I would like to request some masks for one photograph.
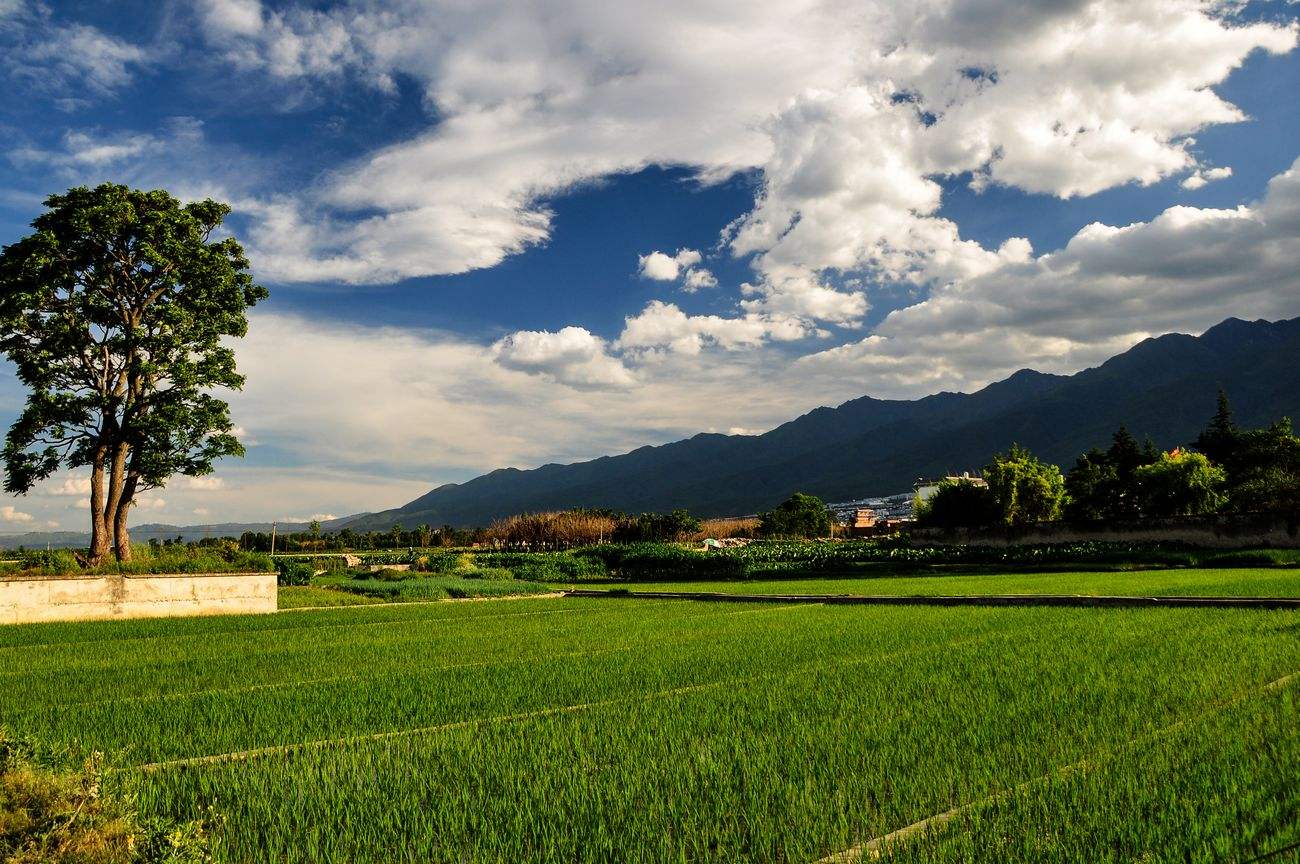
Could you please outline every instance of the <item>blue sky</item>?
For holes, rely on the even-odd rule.
[[[940,389],[973,389],[1022,367],[1075,372],[1158,332],[1201,330],[1222,318],[1300,315],[1295,269],[1300,72],[1294,4],[1135,0],[1048,4],[962,0],[923,2],[905,14],[884,2],[667,3],[663,7],[568,0],[533,5],[225,0],[102,3],[0,0],[0,48],[9,57],[0,104],[0,244],[22,237],[45,193],[106,179],[232,202],[230,222],[272,298],[254,312],[250,337],[236,348],[250,385],[231,402],[250,454],[202,481],[180,480],[143,502],[134,520],[178,522],[337,515],[399,504],[438,483],[465,479],[490,468],[586,458],[705,431],[757,432],[812,408],[863,394],[911,398]],[[74,469],[26,498],[0,500],[0,532],[80,525],[84,477]],[[0,421],[13,417],[23,396],[8,367],[0,367]]]

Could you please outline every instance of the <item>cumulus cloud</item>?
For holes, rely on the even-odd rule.
[[[656,164],[691,165],[706,182],[740,170],[760,169],[764,185],[756,207],[729,232],[734,254],[757,256],[750,310],[852,324],[870,308],[866,298],[825,276],[859,270],[887,278],[959,279],[1001,263],[940,217],[936,176],[972,172],[977,184],[997,183],[1069,198],[1127,183],[1149,183],[1198,166],[1187,148],[1189,134],[1207,125],[1239,120],[1243,115],[1211,89],[1253,50],[1287,51],[1295,44],[1295,27],[1235,24],[1196,0],[1165,0],[995,4],[974,0],[919,3],[759,2],[725,10],[683,0],[665,7],[569,0],[546,12],[530,6],[355,2],[326,12],[295,5],[275,12],[251,0],[213,0],[201,5],[206,32],[238,62],[280,78],[332,79],[344,73],[382,89],[398,74],[420,83],[439,120],[429,131],[374,153],[331,175],[316,190],[266,204],[256,252],[276,278],[373,282],[488,267],[550,236],[548,198],[595,178]],[[686,266],[661,251],[644,256],[643,273],[660,280]],[[701,270],[683,287],[704,288],[712,276]]]
[[[11,505],[0,506],[0,523],[6,523],[21,524],[25,525],[33,522],[34,518],[31,514],[18,510]]]
[[[1300,287],[1294,278],[1294,262],[1300,254],[1300,162],[1272,180],[1262,201],[1230,210],[1173,206],[1149,221],[1119,227],[1095,223],[1082,228],[1063,249],[1027,260],[1007,262],[977,277],[942,288],[922,302],[891,313],[868,338],[799,359],[798,366],[810,374],[840,372],[908,393],[944,387],[969,388],[1028,365],[1039,370],[1070,372],[1100,361],[1148,336],[1168,332],[1199,332],[1227,317],[1287,318],[1300,312]]]
[[[545,375],[563,384],[582,389],[624,388],[633,385],[635,378],[622,362],[607,353],[606,343],[582,327],[568,326],[557,332],[541,331],[519,331],[503,338],[491,346],[496,361],[505,368]]]
[[[194,477],[185,477],[184,482],[187,488],[198,490],[215,490],[224,488],[225,482],[223,478],[213,475],[206,475]]]
[[[675,281],[681,278],[681,289],[687,293],[693,293],[703,288],[717,287],[717,278],[706,268],[698,267],[703,257],[698,250],[683,248],[671,256],[658,250],[639,257],[639,272],[642,277],[658,281]]]
[[[1231,167],[1226,166],[1197,170],[1187,177],[1179,184],[1184,188],[1190,190],[1200,189],[1211,182],[1232,176],[1233,171]]]

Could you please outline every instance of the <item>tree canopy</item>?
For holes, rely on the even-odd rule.
[[[942,480],[933,495],[923,501],[918,500],[914,509],[918,526],[941,528],[977,527],[995,524],[1001,519],[1001,510],[991,491],[987,486],[967,478]]]
[[[230,207],[210,199],[183,204],[163,190],[142,191],[111,183],[50,196],[32,226],[36,231],[0,251],[0,350],[13,362],[28,394],[24,409],[7,434],[4,451],[6,492],[24,494],[61,467],[91,469],[91,563],[98,563],[112,547],[121,560],[131,557],[126,515],[139,492],[163,486],[173,474],[198,475],[210,472],[216,458],[242,454],[226,404],[210,391],[242,387],[233,352],[222,339],[246,335],[246,310],[268,295],[253,281],[243,249],[233,237],[214,237]]]
[[[1000,512],[999,522],[1008,525],[1021,525],[1054,520],[1060,515],[1065,493],[1064,479],[1058,466],[1041,461],[1029,451],[1014,443],[1007,453],[995,456],[984,472],[984,477]]]
[[[1216,512],[1226,501],[1224,490],[1226,475],[1222,468],[1215,465],[1202,453],[1179,450],[1164,454],[1155,462],[1137,469],[1137,480],[1142,513],[1149,516],[1173,516],[1196,515]]]
[[[825,537],[831,534],[832,514],[823,501],[815,496],[797,492],[773,510],[761,515],[759,533],[766,537]]]

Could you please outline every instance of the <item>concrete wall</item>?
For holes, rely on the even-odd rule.
[[[69,578],[18,578],[0,579],[0,624],[99,619],[119,619],[197,615],[269,613],[277,609],[277,576],[271,573],[113,575]]]
[[[1252,514],[1154,519],[1131,522],[1040,523],[1032,526],[959,529],[913,528],[909,533],[916,542],[994,546],[1092,541],[1145,542],[1178,542],[1206,548],[1233,549],[1270,547],[1279,548],[1300,548],[1300,513],[1292,514]]]

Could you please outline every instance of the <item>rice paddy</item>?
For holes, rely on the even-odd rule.
[[[1060,594],[1142,596],[1300,597],[1300,569],[1285,568],[1196,569],[990,574],[979,573],[946,575],[819,578],[815,577],[714,581],[629,583],[610,587],[625,588],[633,592],[646,591],[701,592],[746,594],[957,595],[984,594]]]
[[[842,852],[863,853],[875,838],[957,808],[950,819],[882,851],[899,861],[1239,861],[1300,839],[1300,680],[1300,613],[1253,611],[829,607],[537,598],[517,601],[342,608],[257,617],[39,625],[0,629],[0,723],[55,747],[88,747],[114,754],[117,783],[134,794],[145,813],[190,819],[217,812],[218,856],[223,861],[815,861]]]

